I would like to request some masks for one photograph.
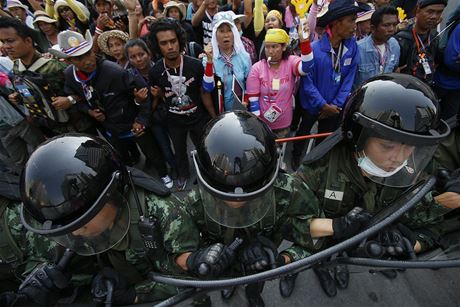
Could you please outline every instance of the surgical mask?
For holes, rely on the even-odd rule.
[[[372,176],[387,178],[395,174],[401,170],[401,169],[407,165],[407,160],[406,160],[398,167],[395,170],[388,172],[382,169],[373,163],[372,160],[363,153],[364,156],[357,159],[358,163],[358,165],[363,171]]]

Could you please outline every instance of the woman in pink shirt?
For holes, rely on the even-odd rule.
[[[246,84],[246,92],[249,98],[249,107],[250,111],[259,116],[272,130],[279,137],[283,137],[287,135],[292,120],[293,108],[293,97],[296,81],[298,77],[304,75],[308,72],[312,62],[313,57],[308,36],[308,29],[305,33],[305,39],[303,34],[299,34],[300,38],[301,57],[290,55],[286,51],[289,40],[288,34],[283,29],[269,29],[265,37],[265,54],[267,59],[263,59],[252,66]]]

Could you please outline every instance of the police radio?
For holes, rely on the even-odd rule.
[[[147,252],[150,250],[159,248],[161,245],[161,241],[158,239],[161,238],[161,234],[159,230],[158,223],[157,219],[152,216],[145,217],[139,198],[135,190],[135,188],[130,171],[128,171],[128,176],[129,182],[133,191],[140,219],[138,225],[139,232]]]

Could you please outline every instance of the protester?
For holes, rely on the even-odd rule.
[[[261,118],[279,138],[286,137],[289,131],[292,119],[293,109],[293,95],[296,83],[298,77],[306,74],[309,70],[308,66],[312,63],[312,56],[309,40],[301,38],[301,46],[302,54],[301,58],[288,54],[287,47],[289,40],[288,34],[283,29],[269,29],[265,37],[265,52],[266,58],[256,63],[251,69],[247,82],[247,93],[249,97],[250,110]]]
[[[445,31],[439,45],[440,50],[438,50],[439,64],[434,77],[435,85],[434,89],[440,99],[441,109],[441,118],[446,120],[455,116],[458,115],[460,108],[460,4],[455,11],[450,15],[445,25],[451,27]]]
[[[396,34],[396,38],[400,46],[401,52],[399,64],[401,73],[411,74],[426,82],[431,85],[433,84],[433,75],[435,72],[435,61],[438,42],[435,38],[436,34],[436,27],[441,20],[441,16],[447,3],[445,0],[419,0],[417,4],[415,16],[416,16],[415,23]]]
[[[57,44],[57,36],[59,32],[59,28],[57,20],[50,18],[45,12],[41,11],[36,11],[34,14],[34,19],[33,23],[46,38],[49,48],[50,48]]]
[[[224,111],[232,111],[234,106],[233,84],[235,76],[244,89],[251,64],[250,58],[244,47],[237,29],[233,21],[233,15],[229,12],[219,12],[214,16],[213,23],[213,28],[211,44],[211,50],[207,50],[210,56],[206,59],[213,63],[214,74],[222,81],[224,90],[223,92],[224,100]]]
[[[394,72],[398,67],[400,55],[400,48],[398,42],[393,36],[396,30],[396,26],[398,23],[398,13],[396,9],[390,6],[385,6],[378,9],[372,14],[371,23],[371,34],[358,42],[359,59],[358,70],[354,84],[355,88],[359,87],[363,82],[378,74]]]
[[[328,5],[328,11],[318,21],[318,25],[326,28],[326,32],[320,41],[312,43],[314,62],[311,73],[301,79],[300,101],[302,105],[302,119],[296,135],[304,135],[309,133],[314,123],[318,120],[318,132],[329,132],[335,130],[338,126],[341,112],[351,91],[355,77],[359,58],[358,49],[354,35],[356,28],[356,14],[363,10],[351,0],[337,0]],[[294,170],[299,166],[305,145],[305,141],[297,141],[293,146],[291,165]]]
[[[46,0],[46,6],[45,6],[47,14],[58,21],[60,31],[69,30],[75,31],[84,34],[89,27],[90,19],[90,13],[88,9],[80,2],[75,0],[58,0],[54,3],[50,0]]]
[[[129,59],[125,56],[124,47],[129,39],[129,37],[127,33],[117,30],[112,30],[108,31],[102,33],[98,38],[97,42],[100,50],[105,54],[115,59],[117,64],[124,68],[124,69],[128,68],[129,64]]]
[[[196,147],[203,128],[209,119],[216,116],[211,96],[203,87],[207,85],[203,82],[204,70],[200,61],[182,54],[185,47],[185,32],[181,27],[178,21],[171,19],[162,19],[152,25],[150,30],[149,39],[155,53],[163,55],[163,59],[158,60],[149,72],[149,76],[152,94],[155,98],[154,106],[162,109],[162,116],[167,122],[176,157],[178,177],[177,184],[178,190],[184,190],[190,175],[187,147],[187,136],[189,135]],[[208,91],[213,90],[208,87]]]

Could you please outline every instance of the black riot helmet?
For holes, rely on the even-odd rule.
[[[429,86],[415,77],[405,74],[391,73],[377,76],[368,80],[357,89],[348,100],[342,124],[342,129],[345,139],[349,140],[357,154],[358,164],[369,176],[368,177],[381,184],[398,187],[407,186],[413,184],[419,174],[430,160],[437,145],[449,134],[450,130],[446,123],[440,119],[439,112],[438,99]],[[389,154],[387,160],[399,159],[390,155],[390,150],[396,150],[400,157],[404,157],[397,166],[387,163],[387,170],[383,166],[384,162],[377,163],[376,158],[372,159],[368,154],[376,148],[384,155],[387,148]],[[387,141],[380,148],[372,147],[369,143],[375,139]]]
[[[192,154],[204,207],[209,217],[224,226],[237,228],[246,227],[259,221],[267,212],[273,203],[273,191],[272,187],[278,173],[280,160],[274,136],[268,126],[251,113],[244,111],[225,112],[209,122],[206,126],[201,140],[196,151]]]
[[[126,186],[127,173],[116,152],[109,144],[100,138],[81,134],[67,134],[52,138],[41,145],[32,153],[21,175],[20,189],[23,205],[21,212],[21,220],[27,229],[39,234],[49,236],[59,243],[83,255],[88,255],[101,252],[110,248],[119,242],[126,235],[129,225],[129,209],[123,196]],[[100,231],[94,231],[86,235],[80,230],[89,228],[89,224],[100,212],[104,213],[103,222],[107,221],[107,227],[101,227]]]

